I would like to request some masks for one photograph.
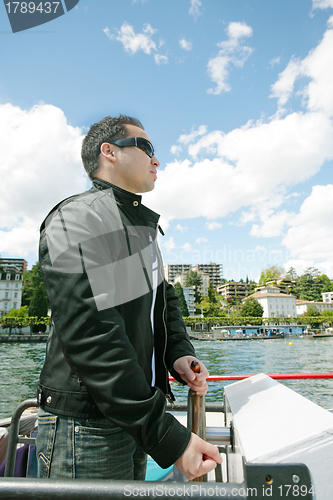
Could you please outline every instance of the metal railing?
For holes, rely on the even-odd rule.
[[[333,379],[333,372],[324,372],[322,373],[319,372],[315,373],[286,373],[266,374],[273,379],[278,380],[306,379]],[[207,381],[237,381],[245,379],[257,375],[255,374],[242,374],[238,375],[210,375],[207,379]],[[169,377],[169,381],[175,381],[174,377]]]
[[[121,500],[128,498],[148,497],[152,500],[174,498],[186,498],[190,497],[194,500],[198,500],[204,497],[212,499],[231,498],[235,500],[242,500],[253,498],[247,493],[254,490],[245,483],[241,484],[223,483],[219,486],[208,483],[157,482],[106,480],[67,480],[37,479],[5,478],[0,480],[0,494],[1,500],[15,500],[19,499],[30,500]]]
[[[5,472],[5,477],[13,477],[14,475],[15,461],[16,459],[17,443],[34,444],[36,439],[32,438],[19,437],[19,432],[20,418],[24,410],[28,408],[35,407],[39,406],[36,399],[30,399],[24,401],[19,405],[17,407],[12,414],[11,423],[9,430],[8,448],[6,461]]]

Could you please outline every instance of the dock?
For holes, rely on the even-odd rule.
[[[0,343],[31,343],[46,342],[48,335],[47,333],[34,333],[32,334],[0,334]]]
[[[264,340],[283,339],[285,334],[281,333],[281,334],[266,336],[268,335],[258,335],[252,336],[248,335],[238,336],[225,336],[221,333],[212,333],[214,332],[204,334],[200,333],[190,332],[189,336],[191,340],[210,341],[210,340],[227,341],[255,340]]]

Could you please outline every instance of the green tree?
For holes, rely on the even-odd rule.
[[[45,291],[45,288],[43,284],[41,284],[35,288],[30,304],[29,309],[29,316],[38,318],[43,318],[47,317],[48,308],[48,304]],[[46,324],[37,324],[39,323],[33,325],[32,330],[33,332],[37,332],[41,331],[45,332],[46,328]]]
[[[178,282],[176,282],[174,286],[175,293],[177,296],[180,302],[180,307],[182,314],[182,316],[187,317],[189,316],[189,313],[187,305],[184,294],[183,289],[180,283]]]
[[[217,304],[217,295],[216,290],[213,286],[211,280],[209,281],[208,294],[208,299],[211,304]]]
[[[311,317],[320,316],[320,314],[318,310],[315,306],[311,305],[310,305],[307,307],[306,316]]]
[[[297,298],[304,300],[315,301],[322,301],[322,294],[323,290],[327,284],[326,278],[329,279],[325,275],[320,276],[317,268],[309,267],[302,276],[300,276],[295,287],[294,292]],[[326,277],[324,278],[322,276]]]
[[[322,314],[323,318],[324,317],[330,318],[333,317],[333,311],[323,311]]]
[[[292,281],[296,280],[297,278],[297,273],[296,271],[292,266],[287,272],[285,276],[285,278],[290,279]]]
[[[265,284],[269,281],[272,281],[280,279],[284,272],[283,268],[275,266],[270,266],[272,267],[268,268],[261,272],[260,278],[259,281],[260,284]]]
[[[255,317],[262,317],[263,315],[264,310],[260,303],[255,299],[254,298],[250,298],[245,301],[245,302],[241,310],[241,316],[245,316],[246,317],[250,316]]]
[[[32,268],[32,269],[24,273],[23,279],[24,285],[23,283],[22,304],[23,306],[26,305],[29,307],[36,288],[40,286],[44,289],[46,300],[47,297],[42,275],[39,262],[37,262]]]
[[[9,329],[9,333],[11,333],[12,328],[14,327],[20,328],[25,325],[25,321],[28,317],[28,307],[26,306],[22,306],[21,308],[17,309],[11,309],[11,310],[3,319],[3,327],[8,327]]]
[[[192,270],[189,270],[186,276],[185,286],[194,286],[195,288],[195,300],[196,304],[201,302],[201,297],[200,288],[202,285],[202,279],[200,275],[196,272]]]
[[[317,283],[319,283],[322,287],[321,293],[323,293],[333,291],[333,284],[327,275],[323,274],[322,275],[318,275],[316,279]]]
[[[204,317],[208,317],[206,316],[213,317],[217,317],[221,316],[220,303],[219,301],[214,302],[210,302],[208,296],[204,296],[201,301],[200,304]]]

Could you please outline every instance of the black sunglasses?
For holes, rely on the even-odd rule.
[[[150,141],[142,137],[130,137],[132,138],[127,138],[121,139],[114,141],[108,143],[110,144],[114,144],[120,147],[137,147],[143,151],[151,158],[155,155],[153,146]]]

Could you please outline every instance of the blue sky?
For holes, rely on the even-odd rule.
[[[2,257],[24,257],[30,268],[37,260],[38,228],[45,215],[61,199],[91,187],[80,162],[80,143],[89,126],[107,115],[128,114],[141,120],[150,136],[161,164],[155,190],[143,196],[144,203],[160,214],[165,236],[160,239],[165,263],[223,263],[225,279],[257,279],[264,268],[275,265],[288,269],[292,266],[300,273],[313,265],[333,279],[333,194],[332,169],[333,147],[333,0],[164,0],[98,0],[80,0],[77,7],[61,17],[39,27],[13,34],[4,7],[0,7],[0,36],[2,49],[0,59],[0,253]]]

